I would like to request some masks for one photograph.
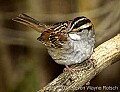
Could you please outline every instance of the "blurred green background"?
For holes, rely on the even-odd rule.
[[[68,20],[78,16],[85,16],[91,19],[94,25],[96,34],[96,46],[120,33],[120,0],[0,0],[0,92],[35,92],[44,86],[58,76],[63,70],[64,66],[56,64],[49,55],[44,45],[42,45],[39,41],[35,40],[39,37],[39,33],[25,26],[15,22],[11,20],[11,19],[15,17],[19,14],[21,13],[25,13],[29,15],[43,23],[47,24],[51,24],[62,21]],[[111,86],[118,86],[120,91],[120,62],[118,62],[110,66],[93,79],[91,80],[91,84],[89,85],[96,86],[104,86],[102,85]],[[107,92],[104,90],[100,91],[103,92]],[[114,92],[112,91],[106,91],[109,92]],[[87,92],[89,91],[85,91],[83,92]]]

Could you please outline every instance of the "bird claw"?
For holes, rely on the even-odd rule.
[[[96,66],[94,62],[93,61],[95,60],[90,57],[88,60],[88,62],[92,64],[93,66],[94,69]]]

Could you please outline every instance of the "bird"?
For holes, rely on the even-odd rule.
[[[95,33],[94,26],[91,21],[91,20],[84,16],[76,17],[70,20],[65,21],[61,22],[58,22],[54,24],[48,25],[44,24],[33,18],[27,15],[28,14],[21,13],[16,17],[11,20],[18,22],[27,26],[31,28],[32,28],[40,33],[40,37],[37,38],[41,43],[45,45],[47,49],[49,54],[53,59],[56,63],[63,65],[65,65],[68,70],[71,71],[72,71],[70,68],[71,65],[83,62],[87,59],[89,59],[94,50],[95,44]]]

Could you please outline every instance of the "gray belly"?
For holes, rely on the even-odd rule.
[[[48,49],[48,51],[51,56],[55,61],[56,63],[64,65],[69,65],[73,64],[80,63],[88,58],[89,58],[93,51],[94,45],[95,44],[88,44],[88,42],[81,42],[81,44],[78,44],[78,42],[74,43],[76,42],[69,44],[68,47],[66,47],[62,49],[53,49],[55,48]]]

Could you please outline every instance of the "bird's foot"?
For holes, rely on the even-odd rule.
[[[75,73],[75,71],[67,65],[65,65],[67,69],[70,73]]]
[[[65,71],[68,70],[72,80],[73,80],[79,77],[78,74],[80,71],[81,70],[74,67],[71,67],[71,65],[65,65],[66,67]]]
[[[88,60],[88,62],[92,64],[93,66],[94,69],[95,67],[95,63],[93,61],[95,60],[90,57]]]

